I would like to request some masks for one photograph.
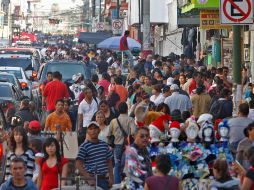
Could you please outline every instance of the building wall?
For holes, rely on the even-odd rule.
[[[150,0],[150,22],[153,23],[168,23],[168,13],[167,0],[159,0],[159,2],[158,4],[158,0]],[[139,22],[139,5],[138,7],[139,0],[129,0],[129,14],[127,15],[130,15],[129,22],[130,25],[138,24]],[[145,2],[147,0],[144,0],[144,4]]]

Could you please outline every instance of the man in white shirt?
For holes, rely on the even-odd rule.
[[[164,103],[168,105],[171,111],[173,111],[177,109],[181,111],[181,114],[184,111],[188,111],[192,112],[192,104],[190,98],[188,96],[180,94],[179,91],[180,88],[176,84],[172,84],[170,88],[171,94],[172,92],[171,96],[167,97],[164,101]]]
[[[78,130],[81,131],[85,134],[86,134],[86,128],[89,123],[90,123],[93,116],[95,112],[97,112],[98,109],[99,99],[95,97],[93,97],[92,90],[89,88],[84,88],[84,95],[85,97],[80,104],[78,108]],[[80,125],[83,124],[83,126]]]

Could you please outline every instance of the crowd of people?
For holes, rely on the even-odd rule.
[[[238,115],[233,115],[234,104],[232,100],[232,82],[229,68],[225,67],[217,68],[209,68],[182,55],[171,54],[167,57],[162,57],[158,55],[137,56],[132,67],[128,67],[128,74],[122,73],[128,61],[120,59],[115,52],[100,50],[87,52],[83,46],[78,46],[70,50],[65,47],[46,47],[41,50],[46,59],[77,59],[90,66],[86,74],[77,73],[72,78],[74,82],[71,86],[67,86],[62,79],[61,72],[48,72],[42,91],[42,109],[46,116],[45,121],[39,117],[29,100],[22,100],[20,108],[15,114],[23,120],[22,126],[13,127],[10,135],[3,135],[2,141],[7,140],[9,147],[6,157],[5,182],[1,185],[0,190],[19,189],[28,190],[32,189],[49,190],[69,184],[68,175],[68,165],[71,161],[64,157],[61,150],[61,133],[77,133],[79,149],[76,156],[75,167],[81,176],[85,177],[89,186],[97,186],[105,190],[110,188],[115,184],[121,184],[117,188],[139,190],[170,189],[174,190],[187,189],[250,190],[254,189],[254,152],[253,148],[254,134],[254,103],[253,88],[248,78],[247,69],[243,68],[242,72],[243,84],[243,101],[238,108]],[[56,137],[44,137],[44,133],[56,134]],[[59,181],[59,176],[64,179]]]

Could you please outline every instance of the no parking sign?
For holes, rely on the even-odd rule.
[[[222,24],[230,24],[234,25],[245,24],[252,24],[253,22],[253,1],[251,0],[220,0],[220,19]]]

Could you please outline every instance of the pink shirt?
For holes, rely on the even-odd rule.
[[[99,85],[103,87],[105,92],[106,97],[108,94],[108,88],[110,84],[111,83],[107,80],[103,79],[99,81],[98,84]]]

